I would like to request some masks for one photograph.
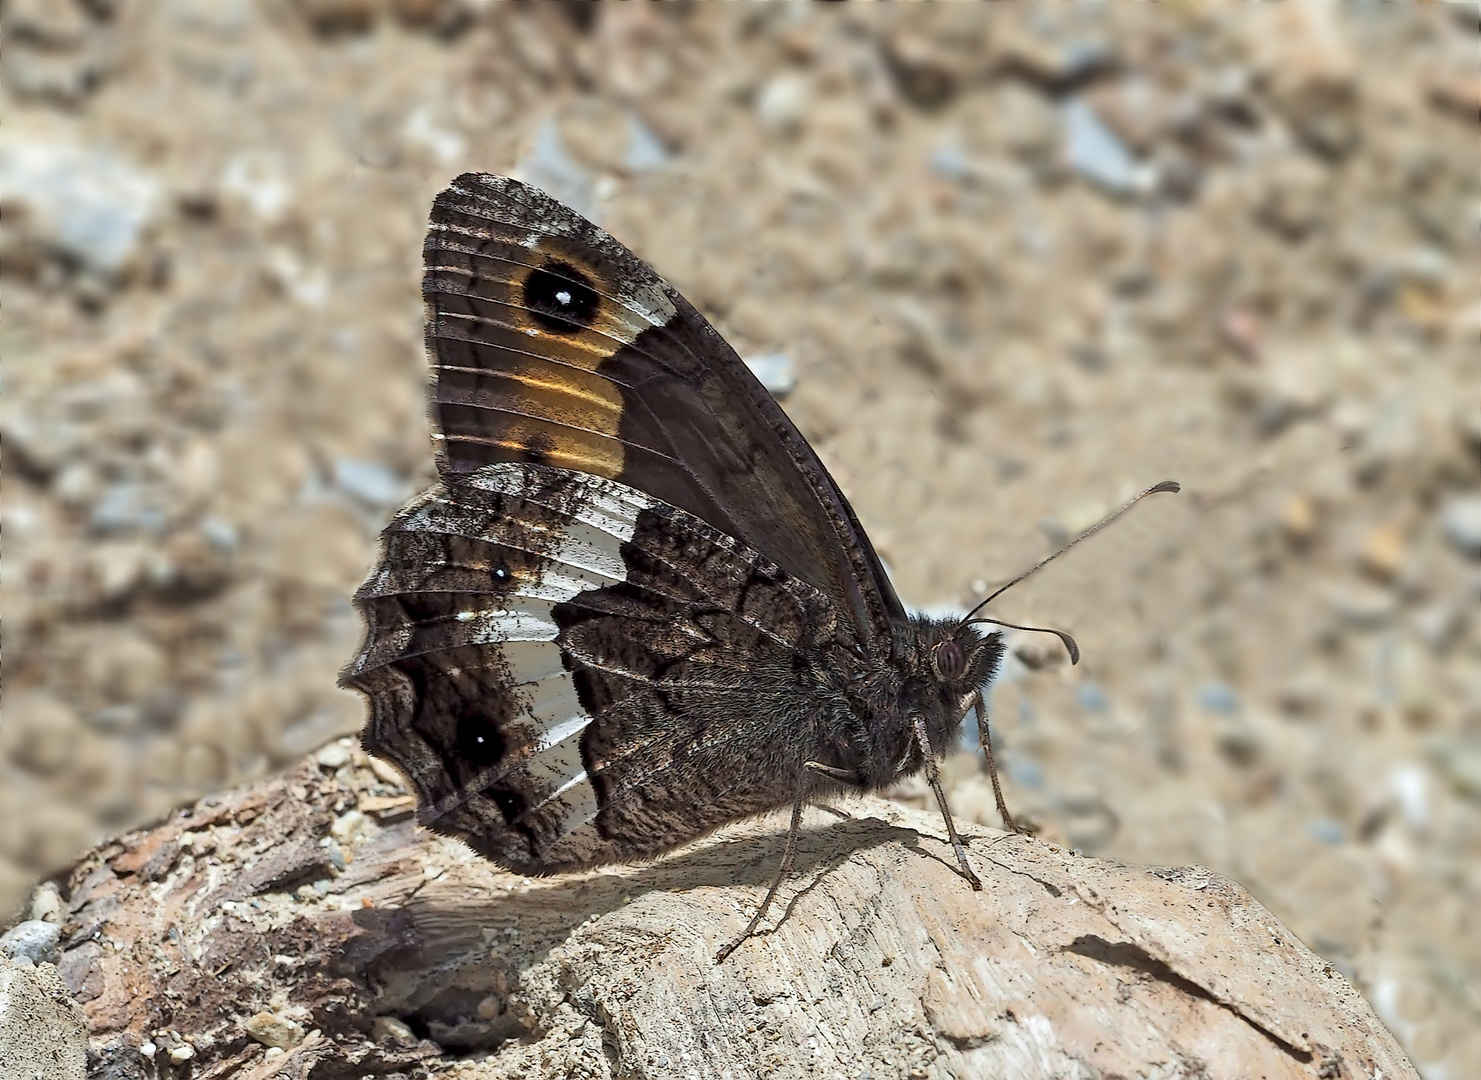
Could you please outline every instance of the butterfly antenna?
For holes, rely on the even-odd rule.
[[[1050,633],[1058,637],[1065,646],[1070,656],[1072,665],[1077,664],[1081,655],[1077,644],[1069,633],[1052,628],[1014,624],[988,617],[978,617],[964,620],[965,623],[975,624],[980,623],[992,624],[1022,631]]]
[[[1028,631],[1053,633],[1063,641],[1074,663],[1078,663],[1079,651],[1072,637],[1066,633],[1049,628],[1020,626],[985,617],[976,617],[979,612],[1000,595],[1040,570],[1081,542],[1095,534],[1120,517],[1148,496],[1159,493],[1178,493],[1181,485],[1169,479],[1144,490],[1033,566],[1000,587],[980,602],[961,619],[961,624],[974,623],[988,623]]]

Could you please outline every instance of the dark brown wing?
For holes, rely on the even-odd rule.
[[[685,513],[627,487],[589,475],[537,465],[499,464],[435,488],[401,511],[383,534],[383,559],[355,597],[368,627],[366,641],[342,679],[371,699],[364,746],[398,765],[417,792],[422,823],[465,840],[481,854],[521,873],[546,873],[657,854],[737,818],[791,804],[832,718],[819,705],[807,661],[849,641],[829,600],[764,557]]]
[[[434,369],[433,408],[443,475],[466,474],[493,462],[541,463],[611,478],[659,498],[744,541],[835,600],[871,651],[890,648],[892,623],[905,615],[857,518],[818,458],[774,400],[707,321],[665,281],[612,237],[537,189],[497,175],[464,174],[436,198],[424,251],[428,343]]]

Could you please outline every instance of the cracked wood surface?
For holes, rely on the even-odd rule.
[[[986,890],[974,894],[954,869],[940,819],[873,798],[841,804],[848,817],[809,810],[795,870],[758,936],[717,967],[713,953],[742,928],[774,872],[786,823],[775,817],[740,823],[655,863],[534,880],[501,872],[459,845],[416,828],[390,774],[339,743],[284,776],[219,796],[91,853],[70,873],[61,973],[92,1024],[91,1074],[117,1080],[158,1076],[332,1078],[452,1073],[472,1079],[516,1077],[1201,1077],[1409,1078],[1418,1076],[1358,992],[1235,884],[1200,868],[1144,868],[1091,859],[1033,840],[968,825],[972,858]]]

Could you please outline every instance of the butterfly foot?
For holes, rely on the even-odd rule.
[[[1023,821],[1007,813],[1005,807],[1000,809],[1004,830],[1010,834],[1034,838],[1039,830],[1038,824]]]

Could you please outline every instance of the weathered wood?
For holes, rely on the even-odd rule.
[[[958,874],[939,819],[875,799],[845,804],[846,817],[809,810],[794,872],[762,932],[717,966],[713,954],[744,925],[774,871],[786,823],[776,818],[738,824],[656,863],[533,880],[501,872],[460,846],[416,828],[391,775],[339,744],[282,777],[216,797],[88,855],[68,880],[61,972],[92,1023],[91,1074],[121,1079],[152,1076],[329,1078],[455,1070],[468,1078],[541,1077],[963,1076],[1416,1077],[1361,995],[1236,885],[1200,868],[1152,869],[1091,859],[1030,839],[969,826],[971,857],[986,891],[974,894]]]

